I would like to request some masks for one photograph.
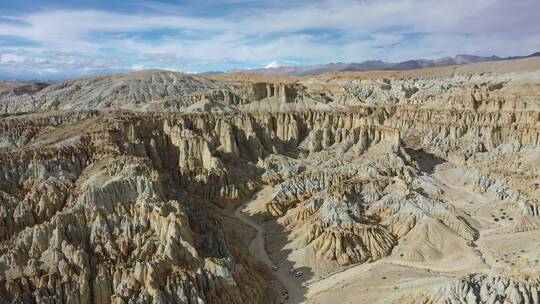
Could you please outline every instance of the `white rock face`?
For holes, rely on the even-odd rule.
[[[438,286],[431,291],[426,293],[411,295],[405,298],[395,301],[394,303],[484,303],[510,303],[514,304],[527,303],[539,303],[540,296],[539,292],[540,288],[538,281],[527,282],[517,279],[512,279],[495,276],[497,277],[482,275],[472,275],[443,286]]]

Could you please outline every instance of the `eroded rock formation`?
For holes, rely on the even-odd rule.
[[[265,229],[273,229],[264,244],[274,263],[308,270],[312,283],[351,266],[389,263],[459,274],[461,278],[435,288],[421,288],[389,298],[418,303],[537,303],[537,282],[528,278],[540,267],[531,250],[539,245],[534,233],[540,229],[540,125],[538,71],[527,69],[516,74],[494,71],[449,73],[446,69],[393,75],[331,74],[308,78],[272,78],[236,75],[187,75],[158,70],[69,81],[60,84],[0,94],[0,276],[0,296],[5,303],[259,303],[272,299],[272,272],[248,252],[252,230],[233,217],[230,212],[262,188],[272,187],[272,194],[252,212],[265,221]],[[532,238],[526,247],[514,243],[505,257],[496,256],[498,237]],[[455,262],[459,257],[469,261],[462,266]],[[510,263],[509,254],[523,253]]]

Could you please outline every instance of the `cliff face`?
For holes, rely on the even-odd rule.
[[[6,147],[0,161],[2,209],[1,235],[3,242],[1,262],[3,270],[1,292],[4,301],[24,303],[38,301],[89,303],[119,303],[130,300],[166,302],[170,301],[224,303],[243,303],[261,298],[266,290],[262,275],[257,272],[252,258],[242,253],[244,245],[233,240],[224,232],[221,212],[204,201],[174,187],[172,183],[179,180],[180,167],[169,160],[170,155],[178,160],[181,156],[170,136],[155,127],[158,122],[148,119],[144,128],[133,117],[109,116],[98,113],[70,113],[62,115],[37,118],[39,131],[22,135],[24,144]],[[25,126],[32,126],[36,120],[23,118],[3,121],[3,127],[14,131]],[[72,119],[78,116],[77,123],[93,122],[88,128],[73,135],[63,129],[73,127]]]
[[[307,154],[314,147],[320,149],[348,138],[357,141],[364,149],[373,142],[388,139],[397,144],[399,140],[398,132],[375,124],[379,115],[371,117],[361,113],[269,113],[257,115],[216,115],[140,114],[129,112],[104,112],[93,111],[30,115],[3,119],[0,125],[3,132],[0,160],[0,180],[2,205],[0,235],[5,245],[2,250],[2,298],[11,302],[46,301],[60,302],[105,303],[133,300],[166,302],[180,299],[185,302],[234,303],[257,302],[265,293],[264,275],[251,257],[245,254],[246,246],[228,238],[219,206],[238,202],[249,197],[261,182],[262,169],[255,165],[257,160],[275,154],[294,153],[302,142]],[[325,131],[326,136],[313,135]]]
[[[513,301],[517,303],[536,303],[537,281],[527,279],[540,267],[534,255],[540,223],[540,123],[538,79],[535,72],[432,76],[398,77],[390,75],[368,77],[342,74],[296,79],[278,79],[188,75],[157,71],[69,81],[43,89],[0,96],[0,263],[0,296],[4,302],[103,303],[261,303],[273,292],[271,271],[251,254],[249,243],[254,231],[232,216],[231,210],[250,199],[259,189],[270,189],[268,196],[250,211],[265,223],[264,249],[274,264],[306,270],[303,278],[310,283],[352,266],[389,264],[436,271],[462,277],[434,288],[422,288],[396,295],[392,289],[380,297],[415,303]],[[510,261],[507,255],[521,253],[521,258]],[[510,251],[500,258],[494,252]]]
[[[459,280],[443,286],[439,286],[428,292],[408,296],[398,300],[394,303],[422,303],[426,304],[431,303],[536,303],[540,302],[539,283],[537,279],[517,278],[508,278],[496,276],[476,275],[470,275]]]

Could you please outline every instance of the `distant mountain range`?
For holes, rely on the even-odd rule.
[[[397,63],[388,62],[377,60],[366,61],[359,63],[333,63],[310,66],[284,66],[267,68],[244,70],[236,70],[232,72],[237,72],[259,74],[281,76],[307,76],[318,75],[329,72],[348,71],[385,71],[392,70],[401,71],[432,67],[436,67],[472,64],[482,62],[527,58],[532,57],[540,57],[540,52],[537,52],[527,56],[500,57],[496,56],[485,57],[465,54],[452,57],[445,57],[438,59],[422,59],[410,60]]]

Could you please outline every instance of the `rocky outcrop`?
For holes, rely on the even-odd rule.
[[[65,136],[63,121],[69,124],[71,113],[61,117],[42,117],[41,124],[53,130],[46,132],[23,133],[26,146],[14,146],[0,155],[0,195],[2,203],[1,237],[3,242],[0,259],[2,270],[0,295],[5,302],[20,303],[45,301],[65,303],[119,303],[127,301],[153,302],[218,303],[244,303],[262,298],[267,288],[252,259],[242,253],[243,244],[228,240],[223,231],[220,214],[209,206],[203,212],[197,211],[205,203],[182,194],[169,184],[178,178],[182,171],[177,163],[178,172],[166,172],[168,146],[174,147],[174,141],[169,139],[147,119],[148,129],[137,127],[126,117],[99,116],[95,129],[85,129],[66,145],[58,146],[55,141]],[[32,118],[3,121],[7,125],[33,125]],[[91,114],[85,119],[92,121],[97,118]]]
[[[270,202],[266,205],[269,214],[278,218],[278,222],[295,237],[293,241],[297,250],[312,252],[314,264],[307,265],[316,273],[324,273],[328,271],[322,262],[344,266],[378,260],[388,255],[401,238],[406,238],[416,230],[440,223],[450,232],[466,240],[472,241],[478,238],[478,233],[466,220],[467,215],[460,213],[437,198],[441,191],[429,178],[417,176],[419,170],[399,144],[389,141],[382,141],[364,149],[365,159],[358,160],[358,156],[343,156],[342,162],[334,160],[326,161],[303,161],[271,157],[261,164],[267,169],[262,178],[271,183],[278,184],[277,190]],[[414,260],[423,259],[419,252],[407,252],[407,256]]]
[[[166,110],[181,111],[198,103],[215,102],[224,105],[246,105],[243,109],[250,111],[259,111],[263,109],[297,109],[294,104],[304,108],[332,110],[350,106],[375,105],[422,105],[427,108],[491,111],[523,109],[538,111],[539,103],[538,75],[534,70],[540,61],[534,57],[524,61],[515,61],[517,67],[519,62],[525,62],[527,68],[499,69],[499,65],[483,65],[473,66],[457,71],[451,68],[405,73],[401,75],[390,72],[374,74],[330,74],[307,78],[282,78],[236,74],[210,75],[199,75],[157,70],[142,71],[108,76],[77,79],[47,86],[41,84],[9,86],[7,93],[0,93],[0,114],[56,110],[86,110],[100,108],[118,108],[148,111],[161,111]]]
[[[0,126],[5,130],[3,151],[0,155],[0,181],[2,205],[1,238],[15,246],[2,250],[6,284],[2,293],[5,300],[14,302],[35,301],[42,299],[61,302],[111,302],[130,299],[145,301],[184,299],[188,302],[231,303],[262,297],[267,287],[249,257],[241,255],[242,245],[228,240],[220,232],[220,212],[211,209],[247,199],[263,180],[259,177],[265,172],[256,165],[259,159],[292,153],[316,153],[310,146],[346,146],[348,150],[361,151],[381,142],[399,145],[399,132],[377,124],[385,112],[329,113],[307,112],[222,115],[115,112],[90,111],[9,117]],[[380,258],[387,255],[396,239],[381,227],[362,225],[337,228],[327,226],[313,227],[312,240],[307,240],[325,256],[337,258],[343,265]],[[325,249],[325,240],[333,235],[348,238],[364,230],[365,237],[359,238],[344,252]],[[309,139],[311,133],[326,130],[326,139]],[[17,271],[33,264],[35,271],[30,274]],[[40,239],[55,239],[54,243],[34,243],[38,235]],[[53,297],[52,288],[62,288],[66,293]],[[195,211],[198,204],[208,204],[206,212]],[[47,285],[40,285],[44,278],[55,281]],[[256,281],[246,289],[247,279]],[[380,240],[380,245],[374,245],[371,238]],[[23,253],[28,250],[33,254],[28,256]],[[65,265],[59,270],[53,265]],[[167,285],[155,285],[158,280]]]
[[[412,293],[415,303],[504,303],[534,303],[537,281],[519,278],[534,264],[534,259],[522,263],[505,261],[517,273],[514,279],[499,275],[502,258],[487,249],[499,235],[533,233],[539,229],[540,173],[540,123],[537,76],[533,70],[513,74],[496,72],[423,74],[395,77],[385,72],[372,76],[360,74],[332,74],[309,78],[288,79],[235,75],[187,75],[159,70],[73,80],[43,88],[33,88],[0,94],[0,220],[0,297],[4,302],[105,303],[260,303],[271,290],[271,272],[249,255],[249,228],[232,218],[231,210],[266,185],[275,191],[251,211],[273,229],[265,245],[274,264],[286,263],[308,270],[315,281],[352,265],[381,261],[409,267],[458,268],[450,259],[473,256],[469,269],[456,269],[470,276],[433,290]],[[440,163],[450,163],[461,170],[455,186],[435,177]]]
[[[430,291],[407,296],[402,299],[392,302],[395,303],[482,303],[538,303],[540,300],[540,286],[537,279],[533,279],[519,278],[521,279],[476,274],[465,277],[449,284],[437,287]]]
[[[30,83],[14,81],[0,81],[0,98],[3,98],[15,96],[19,96],[25,94],[33,94],[39,91],[48,86],[48,84],[44,83]]]

